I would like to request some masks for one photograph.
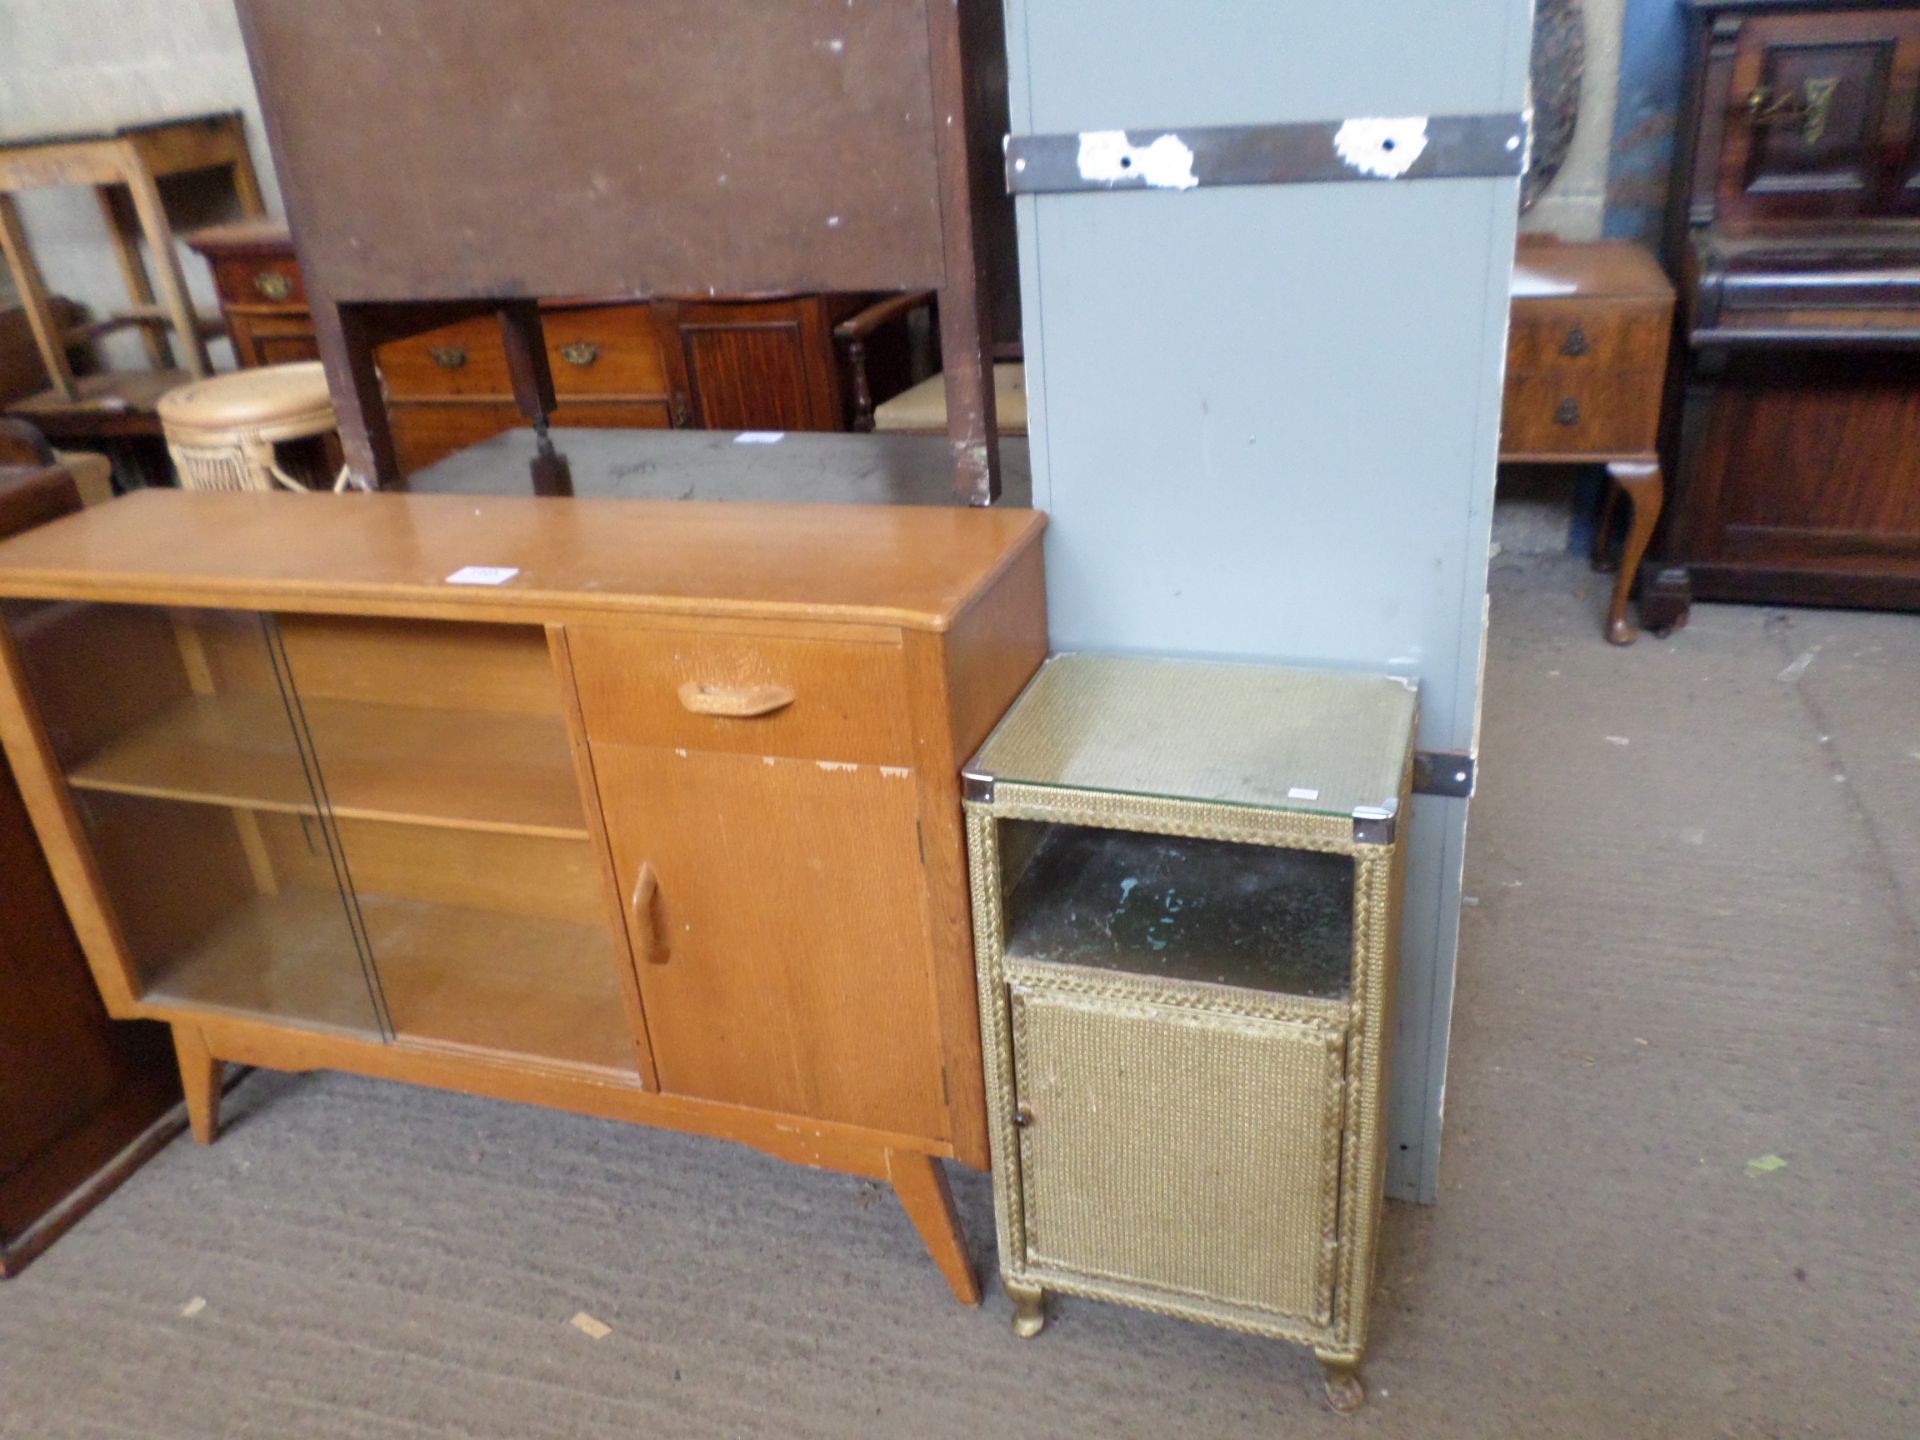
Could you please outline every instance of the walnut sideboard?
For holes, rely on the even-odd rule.
[[[198,1139],[214,1138],[222,1063],[355,1072],[738,1140],[787,1160],[888,1181],[958,1299],[978,1300],[940,1160],[988,1165],[958,770],[1044,658],[1043,516],[1023,510],[382,495],[353,497],[153,492],[111,502],[0,543],[0,735],[109,1012],[169,1022]]]

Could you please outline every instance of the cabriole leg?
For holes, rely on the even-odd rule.
[[[1003,1279],[1003,1289],[1014,1307],[1012,1326],[1014,1333],[1022,1338],[1031,1338],[1040,1333],[1046,1322],[1045,1291],[1040,1287]]]

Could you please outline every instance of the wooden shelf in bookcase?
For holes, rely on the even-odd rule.
[[[318,813],[320,785],[335,816],[584,840],[588,838],[562,720],[557,716],[458,711],[335,700],[301,700],[298,706],[322,769],[311,778],[296,745],[287,700],[277,693],[244,692],[185,696],[140,728],[111,742],[67,773],[74,788],[303,814]]]
[[[368,943],[377,959],[379,1000],[390,1017],[396,1043],[522,1056],[548,1064],[602,1071],[601,1080],[635,1085],[631,1036],[622,1013],[605,931],[568,921],[361,893],[355,898]],[[382,1034],[371,981],[354,954],[352,936],[338,895],[308,890],[252,897],[148,983],[143,999],[149,1004],[322,1029],[377,1042]],[[541,978],[542,1004],[534,1008],[516,1003],[531,972]]]

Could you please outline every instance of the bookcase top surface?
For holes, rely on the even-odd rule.
[[[1350,816],[1356,811],[1395,810],[1411,746],[1418,699],[1411,683],[1392,676],[1191,660],[1069,654],[1049,659],[984,744],[966,771],[1008,783],[1309,814]]]
[[[1044,529],[1044,517],[1032,510],[387,494],[352,495],[153,491],[129,495],[0,542],[0,596],[530,622],[594,612],[862,622],[940,631]]]

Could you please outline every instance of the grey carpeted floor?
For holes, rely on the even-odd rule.
[[[231,1096],[229,1130],[211,1151],[175,1143],[20,1278],[0,1288],[0,1436],[313,1437],[1041,1436],[1156,1437],[1340,1433],[1414,1437],[1914,1437],[1920,1422],[1920,618],[1703,606],[1680,635],[1616,651],[1599,640],[1600,584],[1569,560],[1497,561],[1481,785],[1472,825],[1441,1204],[1389,1210],[1368,1410],[1346,1422],[1321,1409],[1309,1361],[1288,1348],[1091,1303],[1063,1302],[1042,1339],[1015,1341],[997,1292],[978,1313],[954,1307],[887,1193],[715,1143],[343,1077],[253,1076]],[[978,1256],[990,1265],[992,1213],[983,1179],[961,1172],[955,1180]],[[583,1309],[613,1328],[597,1342],[566,1323]]]

